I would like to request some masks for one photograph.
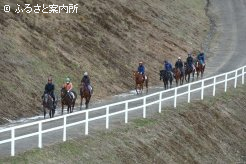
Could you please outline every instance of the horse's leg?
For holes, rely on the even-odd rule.
[[[88,105],[89,101],[88,103],[88,98],[86,98],[86,103],[85,101],[86,109],[88,109]]]
[[[72,105],[72,111],[70,112],[73,112],[75,104],[75,100],[76,101],[75,99]]]
[[[146,84],[146,93],[148,93],[148,77],[145,82]]]
[[[49,114],[50,118],[52,118],[51,111],[52,113],[52,109],[49,109]]]
[[[44,120],[46,115],[46,110],[44,106],[43,108],[44,114]]]
[[[136,93],[138,94],[137,88],[138,84],[135,85]]]
[[[82,109],[82,104],[83,98],[81,96],[80,108],[81,111]]]
[[[52,108],[52,118],[53,118],[55,113],[55,109]]]
[[[62,102],[62,113],[61,113],[63,116],[64,105]]]

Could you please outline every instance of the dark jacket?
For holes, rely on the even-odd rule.
[[[183,68],[183,62],[178,60],[175,65],[176,68]]]
[[[45,86],[45,93],[48,93],[53,94],[53,93],[55,89],[55,87],[53,83],[47,83]]]
[[[193,63],[193,59],[190,55],[190,57],[187,57],[187,63],[188,65],[192,65]]]
[[[90,85],[90,78],[87,76],[83,76],[82,81],[81,79],[81,83],[84,83],[86,85]]]

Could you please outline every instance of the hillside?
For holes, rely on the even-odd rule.
[[[128,91],[134,87],[131,70],[135,70],[138,65],[138,61],[143,60],[147,69],[147,73],[150,77],[150,85],[155,85],[159,83],[158,73],[164,59],[168,59],[173,61],[179,56],[185,57],[187,53],[193,50],[201,49],[201,45],[208,32],[209,26],[209,21],[205,14],[206,0],[200,0],[173,1],[167,0],[109,0],[105,1],[99,0],[86,0],[82,1],[76,0],[67,1],[63,0],[30,0],[22,1],[6,0],[0,3],[1,10],[5,4],[11,5],[11,12],[7,13],[0,11],[0,82],[1,86],[0,90],[1,94],[0,107],[0,123],[6,122],[9,119],[15,119],[34,115],[40,113],[41,96],[48,76],[52,74],[56,87],[56,93],[59,95],[60,88],[67,76],[71,77],[72,81],[75,86],[75,90],[78,91],[78,85],[82,76],[83,72],[88,71],[91,77],[92,84],[94,89],[93,101],[115,94]],[[24,9],[24,4],[30,3],[32,7],[37,4],[43,4],[47,5],[54,4],[59,5],[78,4],[78,13],[69,13],[52,14],[16,13],[14,12],[17,7],[17,3]]]
[[[246,155],[246,145],[245,141],[246,135],[246,86],[242,86],[211,98],[206,97],[204,101],[197,101],[190,104],[185,103],[178,106],[176,110],[172,108],[165,108],[162,114],[158,114],[146,119],[138,119],[128,124],[109,131],[102,130],[101,132],[97,132],[92,135],[71,140],[61,144],[57,144],[40,149],[32,150],[11,158],[10,157],[0,159],[0,163],[69,163],[123,163],[121,164],[130,163],[160,163],[162,164],[169,163],[241,163],[246,162],[245,153]]]

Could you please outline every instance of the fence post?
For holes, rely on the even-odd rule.
[[[213,96],[215,96],[216,83],[216,77],[214,77],[214,81],[213,84],[214,82],[213,89]]]
[[[107,106],[106,109],[106,129],[110,128],[109,127],[109,106]]]
[[[42,148],[42,122],[39,122],[39,142],[38,147],[41,148]]]
[[[11,130],[11,156],[15,156],[15,130],[13,127]]]
[[[202,80],[201,91],[201,100],[203,100],[204,96],[204,80]]]
[[[245,67],[243,67],[242,72],[242,84],[244,84],[244,75]]]
[[[234,88],[236,88],[237,84],[237,73],[238,71],[236,69],[235,75],[235,79]]]
[[[228,74],[226,72],[225,79],[225,87],[224,92],[227,92],[227,84]]]
[[[189,83],[188,88],[188,103],[190,103],[190,96],[191,92],[190,94],[191,83]]]
[[[159,113],[161,113],[161,112],[162,100],[161,102],[162,98],[162,91],[159,95]]]
[[[64,118],[63,131],[63,140],[65,143],[66,139],[66,128],[67,116],[65,114]]]
[[[146,97],[144,97],[143,102],[143,118],[146,118]]]
[[[125,105],[125,123],[128,123],[128,102],[126,102]]]
[[[174,99],[174,108],[176,108],[177,102],[177,87],[175,88]]]
[[[89,114],[88,110],[86,110],[86,114],[85,123],[85,135],[88,135],[88,125],[89,121],[88,123]]]

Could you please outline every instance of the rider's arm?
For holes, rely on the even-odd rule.
[[[71,91],[73,88],[72,82],[71,84],[70,82],[70,87],[69,91]]]

